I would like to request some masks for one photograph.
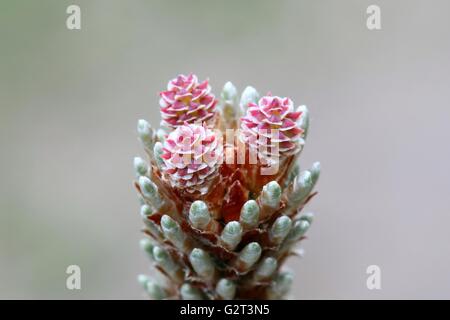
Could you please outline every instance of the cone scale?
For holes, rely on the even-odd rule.
[[[314,187],[320,175],[320,165],[317,161],[307,170],[299,171],[298,157],[304,146],[309,126],[309,110],[304,106],[295,107],[292,99],[269,95],[262,96],[250,85],[239,96],[237,88],[228,81],[216,100],[208,81],[199,82],[197,76],[192,74],[175,76],[160,95],[161,128],[154,130],[146,120],[138,120],[138,135],[143,145],[146,157],[135,157],[133,162],[136,188],[141,204],[140,211],[144,224],[145,238],[139,243],[153,267],[168,279],[160,282],[142,274],[137,279],[151,299],[215,300],[246,299],[282,299],[287,297],[294,275],[284,270],[283,265],[287,257],[295,253],[296,244],[303,240],[312,222],[312,213],[302,213],[303,209],[315,194]]]

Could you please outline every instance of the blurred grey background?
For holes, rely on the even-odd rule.
[[[1,0],[0,10],[0,298],[53,298],[70,299],[110,298],[139,299],[145,297],[135,280],[138,273],[146,272],[149,264],[138,246],[141,224],[136,196],[132,186],[132,157],[143,153],[135,133],[137,119],[146,118],[154,125],[159,124],[158,93],[175,74],[194,72],[202,79],[209,77],[216,95],[229,79],[241,89],[250,84],[261,91],[292,97],[295,103],[308,105],[312,114],[311,132],[300,163],[305,167],[317,159],[322,162],[323,172],[318,187],[319,195],[308,208],[318,214],[304,246],[305,258],[288,262],[296,274],[293,297],[297,299],[326,298],[386,299],[399,298],[450,298],[450,169],[450,104],[450,38],[449,1],[330,1],[118,1]],[[78,264],[82,271],[82,290],[68,291],[65,286],[66,266]],[[71,4],[81,5],[82,30],[69,32],[66,27],[66,7]],[[366,27],[366,9],[371,3],[381,6],[382,30],[370,32]],[[382,290],[368,290],[366,286],[366,267],[373,264],[380,266],[382,273]]]

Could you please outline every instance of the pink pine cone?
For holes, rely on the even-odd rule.
[[[202,194],[206,193],[210,183],[218,174],[219,167],[223,160],[223,145],[221,140],[215,132],[205,126],[191,124],[187,124],[178,127],[170,133],[164,143],[162,158],[164,163],[163,168],[163,173],[172,186],[186,191],[190,193],[200,192]]]
[[[161,98],[160,101],[162,120],[161,125],[166,126],[173,129],[186,123],[197,123],[201,124],[205,122],[208,124],[213,121],[215,113],[215,109],[217,101],[211,92],[211,88],[208,83],[208,80],[199,83],[196,75],[192,74],[188,75],[180,75],[168,82],[167,90],[160,93]]]
[[[264,161],[270,158],[274,158],[289,156],[298,152],[304,143],[302,136],[303,131],[298,122],[302,114],[300,111],[294,111],[293,103],[291,99],[268,95],[261,98],[257,104],[253,103],[249,103],[246,115],[241,118],[241,128],[242,132],[241,139],[253,150],[257,151],[259,158]],[[260,138],[265,137],[265,139]]]

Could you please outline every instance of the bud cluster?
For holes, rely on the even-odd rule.
[[[226,83],[220,95],[220,100],[216,100],[207,79],[199,84],[197,76],[191,74],[178,76],[170,81],[166,90],[160,93],[161,128],[155,131],[146,120],[138,120],[138,133],[148,158],[134,157],[135,186],[141,201],[140,213],[145,225],[145,238],[140,242],[140,246],[152,263],[168,280],[164,285],[142,274],[137,279],[151,298],[156,299],[279,299],[285,297],[293,281],[292,274],[282,269],[282,263],[292,252],[294,244],[303,239],[312,222],[312,213],[298,214],[314,195],[313,189],[320,175],[320,163],[314,163],[310,169],[301,171],[296,161],[308,133],[309,113],[305,105],[295,108],[292,99],[269,95],[261,97],[254,87],[246,87],[239,99],[237,88],[230,82]],[[280,169],[266,175],[259,169],[275,166]],[[221,137],[233,130],[233,139]]]

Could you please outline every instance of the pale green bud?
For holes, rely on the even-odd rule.
[[[300,218],[300,220],[304,220],[308,221],[310,225],[311,225],[314,219],[314,213],[310,212],[306,212],[308,213],[304,213]]]
[[[278,274],[272,283],[270,287],[270,291],[279,298],[281,298],[287,294],[289,292],[293,282],[293,277],[292,273],[288,272],[283,272],[279,274]]]
[[[140,246],[142,250],[146,252],[151,259],[154,259],[153,252],[154,245],[153,244],[148,238],[145,238],[140,240]]]
[[[318,180],[320,175],[321,167],[320,162],[314,162],[310,170],[311,174],[311,177],[313,185],[315,185]]]
[[[140,212],[142,217],[150,216],[154,213],[153,212],[150,206],[146,204],[145,204],[141,206],[141,210]]]
[[[205,278],[209,279],[213,277],[215,269],[214,264],[210,256],[203,250],[198,248],[194,248],[189,256],[189,260],[193,268],[198,275]]]
[[[238,245],[242,238],[242,231],[243,231],[242,227],[240,223],[236,221],[232,221],[228,223],[227,224],[222,231],[221,238],[222,242],[227,249],[232,250]]]
[[[309,228],[310,224],[307,220],[303,220],[300,218],[300,219],[295,221],[293,226],[287,238],[290,242],[299,240],[306,232]]]
[[[169,240],[176,246],[179,248],[182,248],[184,244],[185,238],[185,236],[179,224],[169,216],[167,215],[163,215],[161,219],[161,226],[165,237]]]
[[[275,271],[277,267],[277,260],[272,257],[268,257],[264,259],[263,260],[258,267],[255,273],[255,276],[258,280],[265,279],[269,278]]]
[[[221,95],[221,100],[219,104],[219,108],[221,109],[222,117],[224,124],[228,129],[232,123],[236,120],[236,116],[238,112],[237,107],[237,91],[235,87],[231,82],[227,82],[224,86]]]
[[[139,275],[138,275],[137,279],[139,284],[144,288],[146,288],[146,283],[150,281],[150,278],[148,276],[141,274]]]
[[[276,181],[272,181],[270,182],[264,186],[261,195],[261,199],[262,205],[270,207],[275,209],[279,207],[281,198],[282,191],[280,186]]]
[[[163,153],[163,147],[162,143],[158,141],[158,142],[155,143],[153,150],[154,157],[156,162],[159,167],[164,163],[163,159],[161,157]]]
[[[238,261],[244,264],[245,269],[248,269],[256,263],[260,257],[262,250],[260,245],[256,242],[251,242],[243,248],[238,257]]]
[[[159,194],[158,188],[148,177],[142,176],[140,177],[139,178],[139,185],[141,190],[144,197],[148,199],[155,208],[158,209],[162,206],[163,202]]]
[[[183,300],[203,300],[203,298],[202,294],[200,290],[187,283],[185,283],[181,286],[180,291],[180,293]]]
[[[177,266],[172,259],[167,251],[162,248],[158,246],[154,246],[153,251],[153,256],[156,262],[165,270],[170,273],[178,268],[177,267]]]
[[[150,231],[154,236],[161,236],[161,231],[159,226],[154,222],[146,218],[154,213],[153,212],[151,208],[151,207],[145,204],[141,206],[140,214],[145,224]]]
[[[139,205],[144,205],[146,202],[144,198],[141,194],[138,194],[138,199]]]
[[[163,288],[155,282],[151,281],[149,282],[148,282],[146,286],[148,294],[154,299],[157,300],[161,300],[167,297],[167,296]]]
[[[252,102],[253,103],[257,104],[260,96],[256,89],[250,86],[247,86],[244,90],[241,96],[240,103],[240,107],[242,114],[246,114],[248,108],[248,104]]]
[[[240,217],[240,221],[243,226],[247,228],[253,228],[257,226],[259,221],[260,208],[255,200],[248,200],[243,206],[241,210]]]
[[[290,218],[287,216],[283,215],[279,217],[278,217],[273,224],[270,231],[270,237],[271,241],[277,244],[280,243],[286,237],[290,230],[292,226],[292,222]]]
[[[162,236],[161,231],[158,225],[154,222],[147,219],[146,220],[145,218],[144,223],[148,230],[149,233],[158,238],[161,238]]]
[[[159,300],[163,299],[167,297],[167,295],[164,289],[159,286],[158,284],[148,277],[144,275],[139,275],[138,277],[138,281],[141,285],[146,291],[152,299]]]
[[[139,137],[144,146],[149,150],[153,149],[154,138],[154,134],[152,129],[150,125],[146,120],[140,119],[138,123],[137,129]]]
[[[207,206],[204,201],[197,200],[192,203],[189,212],[189,219],[192,225],[196,228],[204,230],[207,227],[211,220],[211,217]]]
[[[310,171],[306,170],[301,172],[299,176],[297,176],[293,183],[294,187],[291,194],[289,196],[289,200],[293,201],[292,205],[296,206],[298,204],[302,203],[310,193],[313,187],[312,175],[311,175]]]
[[[295,163],[288,175],[287,179],[286,179],[284,187],[287,188],[292,181],[294,181],[295,177],[298,176],[298,175],[300,171],[300,167],[298,163]]]
[[[230,280],[223,278],[218,281],[216,288],[217,293],[222,299],[227,300],[231,300],[234,298],[236,291],[236,287],[235,283]]]
[[[221,98],[225,101],[230,102],[234,104],[236,102],[237,98],[237,90],[235,86],[229,81],[227,82],[226,82],[224,86],[221,94]]]
[[[146,162],[141,158],[139,157],[135,157],[133,162],[134,164],[135,173],[137,177],[146,175],[148,171],[148,166]]]

